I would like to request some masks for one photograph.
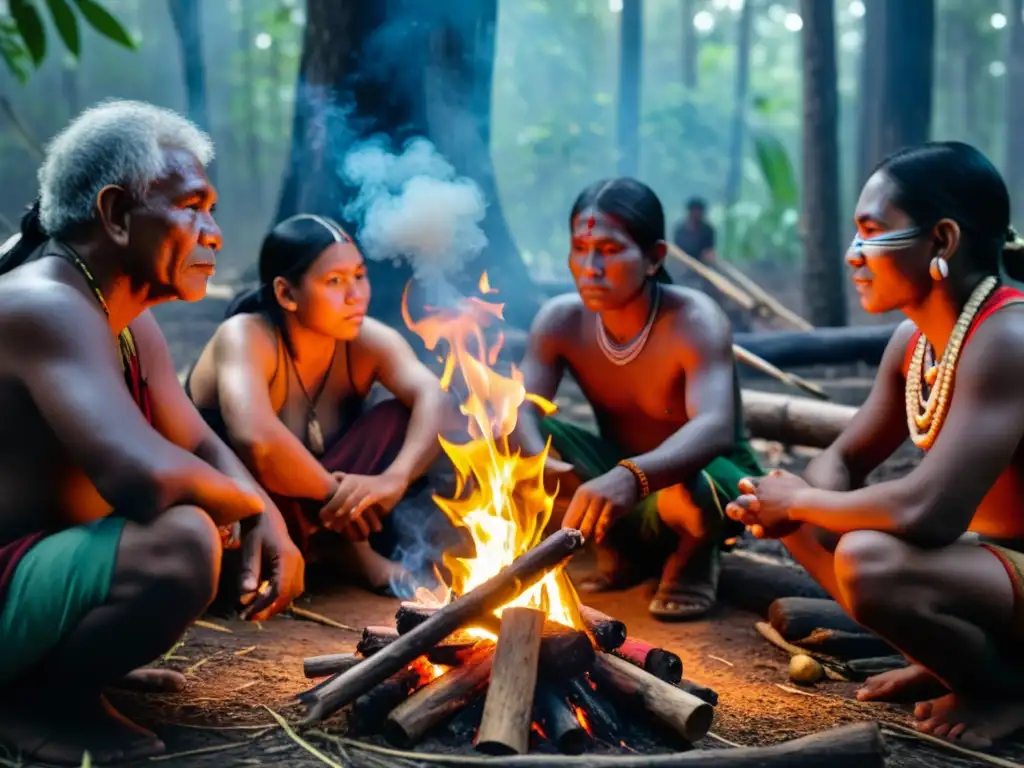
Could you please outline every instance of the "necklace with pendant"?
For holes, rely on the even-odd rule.
[[[655,283],[649,314],[643,329],[634,339],[624,344],[618,344],[610,338],[599,315],[596,317],[597,335],[598,346],[609,361],[618,366],[624,366],[636,359],[644,349],[658,312],[661,293],[659,284]]]
[[[329,379],[335,361],[337,349],[337,343],[335,343],[329,365],[313,397],[310,396],[303,383],[293,359],[289,356],[301,391],[305,399],[307,406],[306,442],[310,450],[314,455],[319,456],[323,454],[325,449],[324,435],[316,413],[316,407]]]

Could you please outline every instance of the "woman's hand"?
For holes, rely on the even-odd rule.
[[[385,473],[375,476],[349,474],[337,472],[333,474],[339,485],[330,501],[322,509],[319,516],[324,527],[357,541],[366,539],[373,532],[379,532],[382,528],[381,518],[392,510],[405,494],[409,485],[406,479],[395,474]]]

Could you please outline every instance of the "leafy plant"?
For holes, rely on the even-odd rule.
[[[9,16],[0,16],[0,54],[9,69],[21,83],[28,81],[32,69],[38,69],[44,60],[47,52],[47,36],[42,14],[35,0],[8,0]],[[80,55],[81,38],[78,16],[102,36],[120,45],[133,50],[137,48],[136,42],[120,22],[96,0],[43,0],[58,34],[67,50],[76,58]]]

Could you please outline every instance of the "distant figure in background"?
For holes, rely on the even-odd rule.
[[[522,367],[527,390],[552,400],[566,371],[577,381],[595,413],[599,435],[551,416],[542,420],[529,404],[522,411],[515,438],[526,453],[539,454],[551,438],[547,475],[560,480],[561,525],[579,528],[599,544],[599,575],[580,586],[588,590],[622,589],[660,572],[660,582],[649,610],[662,620],[684,620],[705,614],[715,603],[720,545],[725,535],[724,507],[738,495],[737,483],[747,473],[760,474],[758,462],[744,439],[743,417],[728,320],[706,295],[670,285],[663,269],[665,224],[661,202],[649,187],[633,179],[621,178],[596,183],[582,192],[572,208],[570,266],[578,292],[553,298],[542,308],[533,325]]]
[[[436,376],[418,360],[411,346],[394,330],[366,316],[371,293],[363,257],[353,240],[333,220],[303,213],[277,224],[264,240],[259,259],[260,286],[237,297],[189,375],[185,388],[205,419],[229,443],[281,507],[294,538],[310,561],[328,560],[364,580],[370,588],[385,591],[405,576],[400,565],[384,556],[394,551],[397,534],[387,516],[440,453],[438,438],[448,402]],[[364,410],[364,403],[375,381],[395,397]]]
[[[901,310],[908,318],[891,337],[869,397],[837,441],[809,464],[802,478],[782,471],[744,483],[744,493],[727,511],[762,537],[780,538],[792,554],[857,621],[887,640],[913,662],[910,666],[870,678],[857,694],[863,700],[915,700],[919,731],[981,748],[1024,727],[1024,668],[1019,651],[1024,640],[1024,447],[1024,292],[1000,284],[1003,269],[1018,279],[1024,269],[1023,245],[1010,227],[1010,198],[1001,174],[979,150],[959,142],[938,142],[902,150],[884,160],[865,184],[855,210],[857,233],[846,257],[864,310],[875,314]],[[903,477],[868,485],[865,478],[909,437],[926,453],[917,467]]]
[[[716,233],[711,224],[706,221],[706,201],[698,197],[693,197],[687,201],[685,218],[675,227],[673,234],[673,243],[689,255],[707,265],[714,265],[716,258],[715,248],[716,244]]]

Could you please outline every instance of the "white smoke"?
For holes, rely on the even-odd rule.
[[[410,141],[400,155],[390,152],[379,142],[365,143],[350,151],[344,159],[342,171],[347,180],[359,189],[358,195],[345,211],[347,218],[360,222],[359,239],[366,257],[377,260],[408,260],[418,277],[443,281],[457,272],[485,248],[488,241],[480,225],[485,215],[487,205],[481,190],[471,179],[457,176],[454,168],[427,139],[418,138]]]

